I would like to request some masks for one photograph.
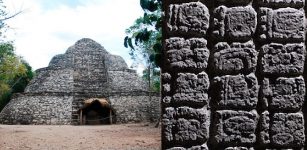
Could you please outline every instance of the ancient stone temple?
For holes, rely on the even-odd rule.
[[[163,0],[164,21],[163,28],[163,48],[162,57],[163,61],[162,72],[162,149],[177,150],[291,150],[302,150],[307,148],[305,124],[307,109],[305,105],[306,92],[304,67],[306,51],[305,46],[305,0]]]
[[[130,70],[121,56],[112,55],[105,50],[100,44],[90,39],[81,39],[68,49],[66,53],[54,56],[50,62],[48,67],[44,68],[38,69],[35,77],[26,88],[24,93],[14,95],[9,104],[4,108],[0,114],[0,123],[9,124],[104,124],[134,122],[149,121],[157,120],[160,114],[159,97],[157,94],[148,92],[148,85],[137,74],[135,70]]]

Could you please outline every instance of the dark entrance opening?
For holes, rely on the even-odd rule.
[[[114,121],[114,113],[110,105],[106,100],[102,99],[91,99],[86,101],[83,108],[79,110],[80,124],[83,125],[95,125],[108,124],[112,124]]]

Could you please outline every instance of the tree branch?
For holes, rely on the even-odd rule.
[[[24,11],[20,11],[10,16],[6,17],[2,19],[0,19],[1,22],[15,17],[23,12]]]

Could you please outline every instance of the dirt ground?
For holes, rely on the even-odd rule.
[[[36,125],[34,126],[12,125],[0,125],[0,150],[123,150],[127,149],[132,150],[156,150],[160,149],[160,128],[155,128],[153,124],[126,124],[124,125],[113,125],[91,126],[40,126]]]

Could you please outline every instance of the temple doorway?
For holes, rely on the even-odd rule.
[[[84,106],[79,110],[79,114],[80,124],[83,125],[95,125],[110,124],[114,123],[114,112],[111,107],[111,106],[107,100],[105,99],[89,99],[84,101]]]

